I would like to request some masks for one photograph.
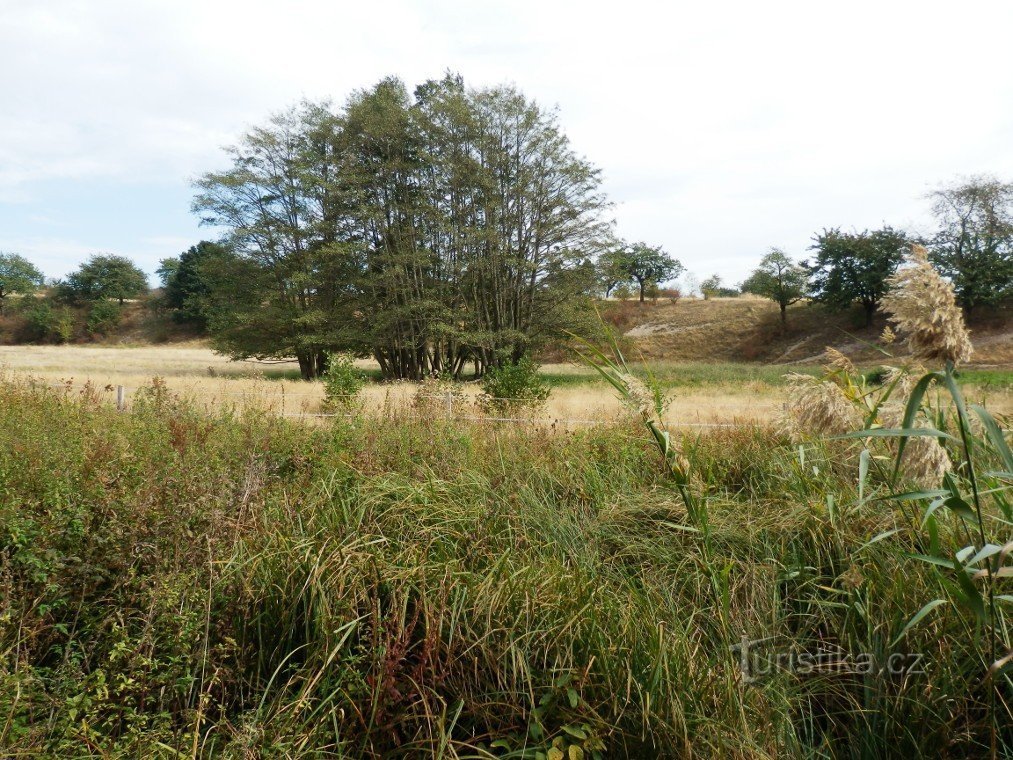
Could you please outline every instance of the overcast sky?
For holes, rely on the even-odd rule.
[[[0,0],[0,250],[21,252],[52,276],[64,275],[94,251],[127,254],[152,273],[160,258],[177,254],[207,234],[189,212],[192,179],[200,172],[225,166],[221,146],[233,143],[246,128],[303,97],[344,100],[348,93],[393,73],[411,86],[451,68],[475,86],[511,82],[545,105],[558,105],[561,122],[577,150],[602,169],[620,236],[662,245],[700,278],[717,272],[729,283],[739,282],[771,245],[802,257],[813,233],[826,226],[866,228],[883,224],[926,230],[926,192],[956,176],[986,172],[1013,180],[1013,82],[1009,48],[1013,27],[1013,2],[1004,1],[698,2],[415,1],[259,0]]]

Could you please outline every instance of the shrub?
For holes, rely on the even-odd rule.
[[[73,311],[65,307],[54,307],[46,301],[38,301],[30,305],[23,313],[27,335],[30,340],[41,341],[49,341],[57,343],[66,343],[73,337],[74,321]]]
[[[678,302],[682,295],[680,290],[677,288],[664,288],[659,290],[659,294],[661,297],[669,299],[673,304]]]
[[[356,403],[358,395],[365,383],[365,379],[363,373],[355,367],[353,358],[347,354],[332,354],[328,354],[328,367],[323,376],[326,404],[328,408],[352,408]]]
[[[543,405],[551,391],[545,379],[538,374],[539,366],[528,357],[524,357],[515,364],[507,363],[499,367],[490,368],[483,377],[482,384],[483,393],[479,396],[479,404],[485,411],[499,413],[524,409],[535,409]]]
[[[106,335],[119,324],[122,314],[122,309],[116,302],[108,300],[100,300],[93,303],[89,312],[86,325],[88,333],[92,335]]]
[[[424,378],[418,385],[412,399],[412,406],[417,413],[426,418],[432,418],[446,416],[462,408],[469,402],[459,383],[438,375]],[[448,410],[448,395],[450,406]]]
[[[621,301],[627,301],[632,295],[632,290],[627,284],[620,284],[613,289],[612,294],[615,299]]]

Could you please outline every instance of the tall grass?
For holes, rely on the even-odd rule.
[[[868,542],[906,519],[899,503],[860,497],[854,441],[826,441],[798,447],[772,428],[752,427],[671,440],[691,463],[695,498],[706,499],[706,540],[637,420],[575,432],[464,425],[407,414],[390,425],[340,419],[333,428],[312,429],[255,413],[206,415],[156,385],[140,396],[131,415],[117,414],[89,395],[5,381],[0,387],[0,747],[4,756],[175,757],[637,757],[674,756],[765,757],[974,756],[990,743],[991,720],[967,682],[981,660],[962,619],[939,614],[905,629],[910,616],[939,586],[933,566],[906,560],[888,540]],[[778,670],[744,679],[735,649],[743,639],[763,640],[764,657],[786,652],[872,653],[880,664],[897,651],[924,654],[925,673]]]

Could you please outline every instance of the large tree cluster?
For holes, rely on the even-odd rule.
[[[575,311],[597,284],[592,259],[608,235],[598,170],[574,152],[554,116],[511,87],[469,90],[458,76],[423,83],[411,95],[399,80],[387,79],[352,96],[342,108],[305,102],[251,131],[229,151],[232,167],[200,177],[194,207],[205,222],[225,230],[230,257],[214,256],[204,270],[212,283],[204,307],[216,347],[234,357],[297,357],[304,378],[319,376],[330,350],[352,350],[375,358],[386,377],[417,379],[433,373],[457,377],[471,363],[477,372],[519,359],[536,344],[574,325]]]

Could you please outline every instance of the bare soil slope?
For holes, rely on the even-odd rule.
[[[744,296],[739,298],[685,299],[676,302],[640,303],[632,302],[610,304],[606,315],[646,357],[654,359],[737,362],[748,361],[783,364],[817,362],[826,346],[833,346],[855,360],[862,362],[882,361],[882,355],[866,344],[877,341],[885,325],[885,319],[879,314],[872,327],[866,328],[861,310],[833,314],[817,304],[803,303],[789,307],[786,326],[782,326],[777,306],[768,300]],[[973,363],[980,366],[1013,366],[1013,310],[1008,308],[975,315],[970,325],[976,351]]]

